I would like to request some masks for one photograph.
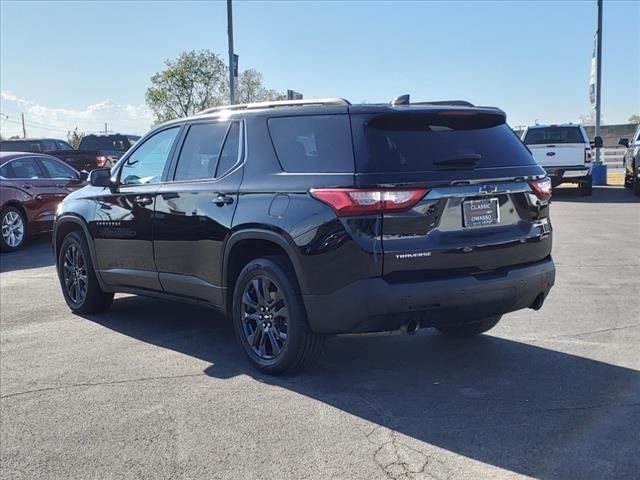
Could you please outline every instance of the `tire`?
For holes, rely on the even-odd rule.
[[[640,172],[640,166],[639,169],[635,171],[635,174],[633,178],[632,190],[635,196],[640,196],[640,180],[639,176]]]
[[[323,337],[311,331],[295,275],[285,258],[277,256],[254,259],[247,264],[241,272],[235,284],[233,298],[233,324],[237,339],[249,361],[255,368],[264,373],[273,375],[300,370],[309,364],[318,354],[322,344]]]
[[[479,335],[488,331],[497,325],[501,318],[501,316],[495,316],[480,320],[482,321],[467,324],[457,325],[442,325],[435,328],[443,334],[453,337],[467,337]]]
[[[580,189],[580,194],[583,196],[591,196],[592,194],[592,184],[593,186],[592,178],[593,177],[589,176],[587,181],[580,183],[579,187]]]
[[[21,210],[12,206],[10,206],[3,209],[0,215],[0,251],[7,252],[15,251],[21,248],[24,244],[27,237],[27,222],[25,216]]]
[[[89,250],[84,235],[77,232],[71,232],[64,238],[59,251],[57,262],[58,275],[65,300],[70,309],[76,314],[88,314],[102,312],[109,308],[115,295],[111,292],[104,292],[101,288],[96,277]]]

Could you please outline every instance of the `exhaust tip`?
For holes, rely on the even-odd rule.
[[[415,334],[418,329],[419,329],[420,325],[416,320],[411,320],[406,323],[402,325],[401,330],[402,331],[410,335],[411,335]]]
[[[529,307],[530,308],[537,311],[541,309],[544,303],[544,293],[540,293]]]

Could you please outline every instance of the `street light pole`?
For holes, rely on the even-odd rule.
[[[597,54],[596,61],[596,95],[595,116],[596,114],[595,123],[595,132],[594,136],[600,136],[601,116],[601,74],[602,52],[602,20],[603,0],[597,0],[597,35],[596,39],[597,43],[596,50]],[[601,164],[601,148],[596,147],[596,163]]]
[[[232,12],[232,0],[227,0],[227,10],[228,32],[229,61],[229,77],[230,99],[230,103],[231,105],[235,104],[235,82],[234,73],[235,69],[234,62],[233,31]]]

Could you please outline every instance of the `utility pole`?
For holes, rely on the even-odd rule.
[[[107,123],[105,122],[104,126],[105,125],[104,131],[105,129],[105,135],[109,134],[108,133]]]
[[[595,132],[594,136],[600,136],[601,110],[601,76],[602,54],[602,24],[603,4],[603,0],[597,0],[597,26],[596,39],[597,43],[596,50],[597,54],[596,61],[596,99],[595,112],[596,116],[595,121]],[[597,147],[596,150],[596,163],[601,164],[601,148]]]
[[[26,131],[25,124],[24,113],[21,113],[22,125],[23,134],[23,138],[26,138]]]
[[[235,82],[234,73],[235,69],[233,41],[233,33],[232,10],[232,0],[227,0],[227,10],[228,32],[229,63],[229,77],[230,99],[230,103],[231,105],[235,104]]]

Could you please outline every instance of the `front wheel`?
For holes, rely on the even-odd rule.
[[[480,321],[468,324],[454,325],[445,325],[437,326],[436,329],[440,332],[448,336],[457,337],[468,337],[478,335],[486,332],[495,327],[502,317],[498,315],[498,316],[489,317]]]
[[[26,220],[20,209],[10,206],[2,210],[0,214],[1,235],[0,236],[0,250],[9,252],[17,250],[23,246],[26,238]]]
[[[294,273],[285,258],[277,257],[266,257],[253,260],[246,265],[240,274],[234,288],[233,303],[233,321],[235,333],[250,363],[259,370],[268,374],[278,374],[301,369],[314,359],[321,347],[322,337],[311,331]]]
[[[114,294],[110,292],[104,292],[99,285],[86,241],[83,235],[77,232],[71,232],[63,240],[59,253],[57,265],[59,279],[66,303],[73,312],[83,314],[96,313],[108,309],[113,300]]]

